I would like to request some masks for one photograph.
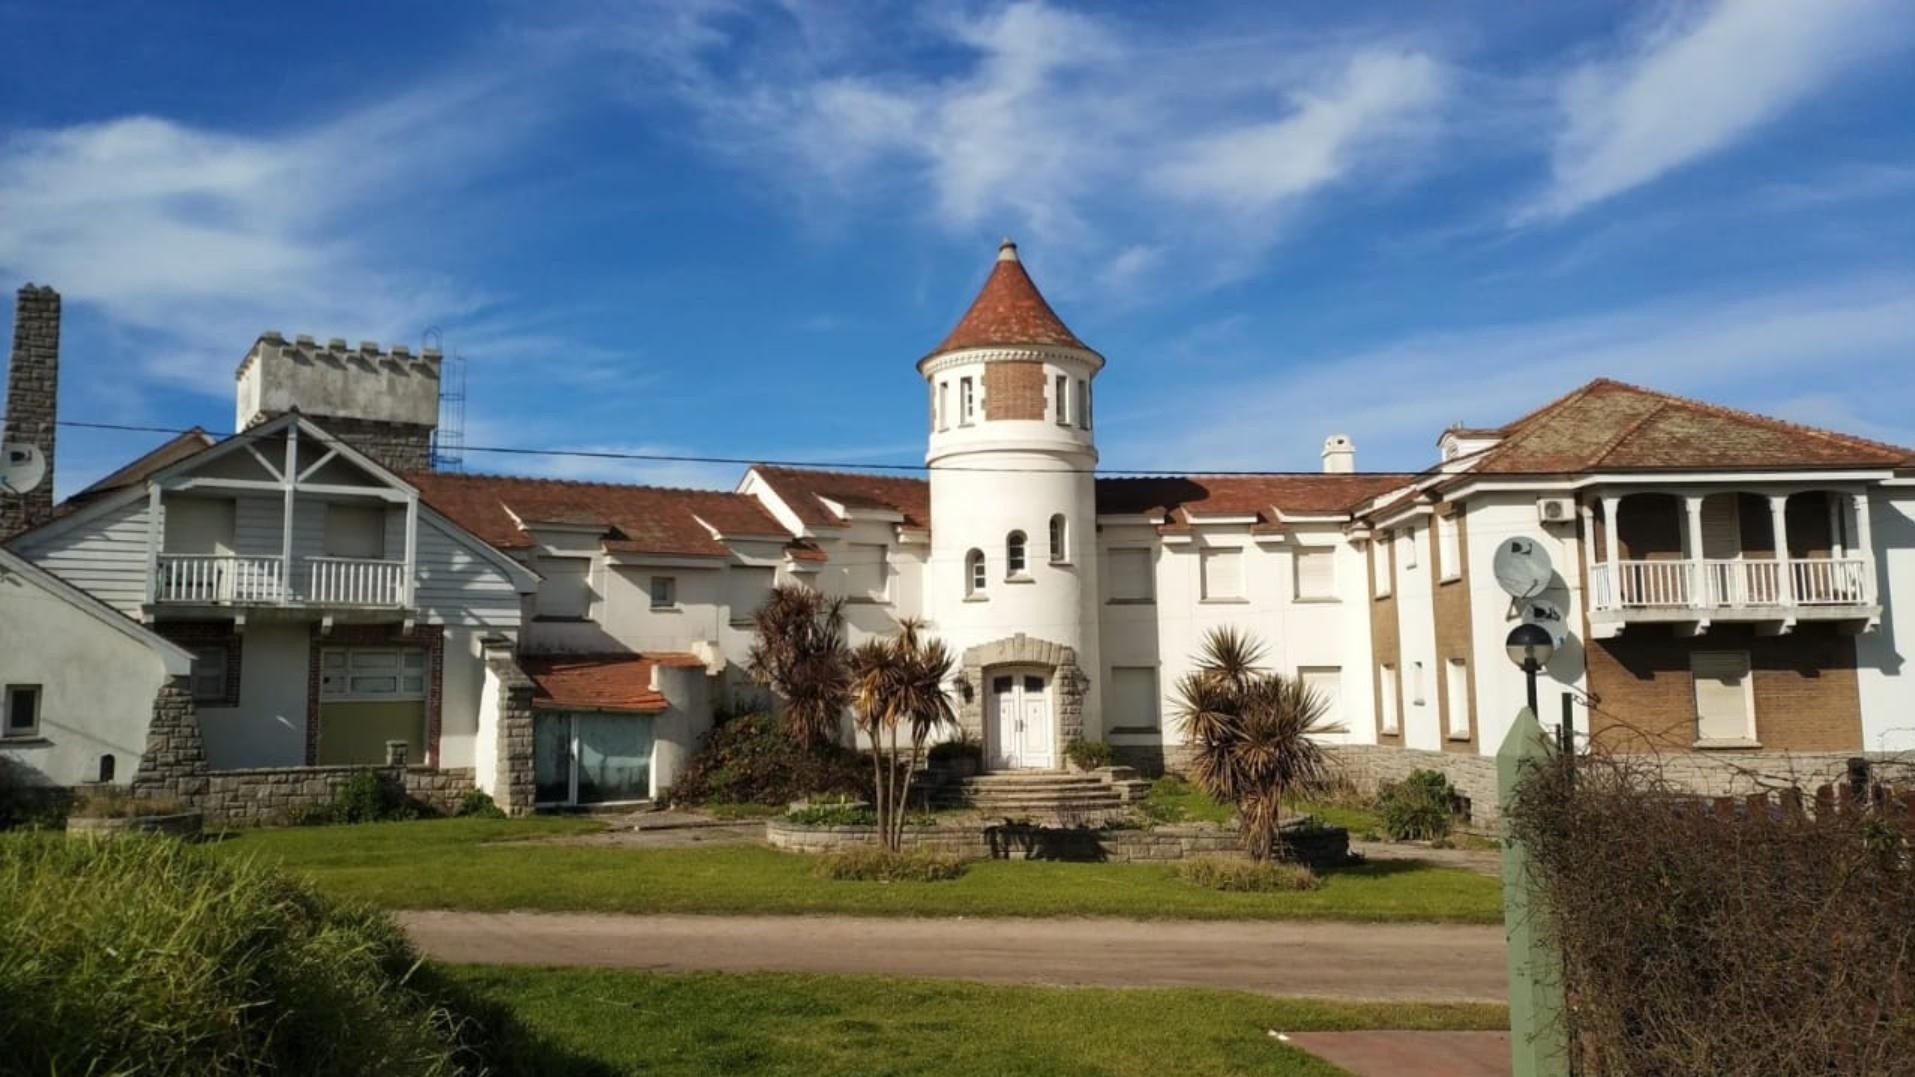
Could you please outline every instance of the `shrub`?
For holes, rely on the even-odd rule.
[[[1382,820],[1384,831],[1392,841],[1434,840],[1446,837],[1451,832],[1459,800],[1446,776],[1437,771],[1418,769],[1400,782],[1386,783],[1379,788],[1375,807]]]
[[[332,904],[312,889],[254,863],[219,861],[186,844],[133,836],[78,842],[53,834],[14,834],[0,838],[0,997],[7,1000],[0,1026],[0,1057],[13,1072],[184,1074],[450,1074],[477,1060],[458,1038],[468,1022],[448,1007],[398,927],[378,912]]]
[[[58,828],[64,821],[74,796],[69,790],[47,785],[30,769],[10,759],[0,758],[0,831],[18,827],[41,828]]]
[[[930,882],[956,879],[964,873],[965,865],[960,859],[946,854],[918,851],[894,853],[875,846],[849,848],[821,855],[813,872],[821,878],[843,881],[908,882]]]
[[[176,799],[168,797],[142,797],[125,790],[117,789],[88,795],[73,803],[69,813],[73,817],[98,819],[113,818],[133,818],[179,814],[188,810],[188,806]]]
[[[807,805],[789,810],[785,816],[786,820],[799,825],[824,827],[839,826],[875,826],[877,822],[876,812],[870,805],[850,800]]]
[[[1071,764],[1082,770],[1093,770],[1111,765],[1113,754],[1111,746],[1105,742],[1074,739],[1066,746],[1065,753]]]
[[[984,753],[982,745],[961,730],[956,738],[933,745],[928,751],[927,758],[930,765],[936,767],[948,766],[959,761],[967,760],[981,765]]]
[[[372,769],[354,771],[335,792],[332,801],[328,804],[289,809],[279,820],[286,825],[304,826],[411,820],[437,813],[407,794],[400,783],[391,776]]]
[[[496,803],[492,797],[483,790],[473,789],[464,795],[453,814],[459,817],[503,818],[507,815]]]
[[[1199,857],[1179,861],[1172,866],[1173,876],[1191,884],[1219,891],[1234,892],[1260,892],[1305,891],[1317,889],[1322,882],[1307,865],[1274,861],[1254,861],[1215,857]]]
[[[769,715],[755,714],[726,719],[714,727],[671,789],[674,801],[691,804],[708,801],[778,805],[816,795],[841,795],[866,799],[870,794],[869,764],[858,753],[834,744],[805,745],[795,741],[776,719]]]

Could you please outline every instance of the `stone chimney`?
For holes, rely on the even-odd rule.
[[[236,429],[244,430],[294,409],[360,451],[398,472],[429,469],[430,446],[438,421],[441,353],[429,347],[416,356],[401,344],[388,349],[368,340],[352,348],[343,337],[322,342],[303,334],[290,341],[274,330],[259,336],[236,372]]]
[[[19,289],[16,303],[13,341],[8,373],[4,426],[0,426],[0,442],[21,443],[37,447],[46,459],[47,473],[45,480],[28,493],[0,492],[0,541],[50,519],[53,506],[53,469],[55,456],[56,406],[61,299],[55,289],[28,284]]]
[[[1355,448],[1350,436],[1343,434],[1335,434],[1325,439],[1321,455],[1322,459],[1322,469],[1324,473],[1346,474],[1355,472]]]

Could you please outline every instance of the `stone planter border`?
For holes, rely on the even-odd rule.
[[[1243,857],[1238,832],[1212,824],[1189,824],[1149,828],[1071,828],[984,824],[973,826],[906,827],[902,841],[906,850],[937,852],[965,859],[1011,859],[1095,862],[1167,862],[1202,856]],[[877,828],[868,826],[807,826],[776,818],[766,821],[767,843],[782,850],[815,854],[878,843]],[[1286,828],[1296,858],[1316,867],[1340,866],[1348,861],[1349,843],[1347,830],[1330,827],[1308,829]]]
[[[67,834],[92,836],[135,833],[150,833],[176,837],[188,837],[198,835],[203,829],[204,814],[196,809],[183,812],[159,815],[94,817],[68,817],[65,826]]]

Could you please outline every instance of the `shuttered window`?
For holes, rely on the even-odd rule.
[[[1117,666],[1112,669],[1110,698],[1106,702],[1111,732],[1133,732],[1156,731],[1160,725],[1158,679],[1156,667],[1131,667]]]
[[[324,506],[323,546],[326,557],[380,559],[384,557],[385,509],[381,506],[366,506],[331,503]]]
[[[593,594],[590,582],[591,560],[584,558],[543,558],[536,563],[535,568],[543,578],[540,582],[536,607],[537,617],[549,619],[583,619],[589,616]]]
[[[1332,547],[1298,547],[1293,551],[1295,596],[1297,600],[1327,600],[1336,598],[1335,551]]]
[[[1202,582],[1202,597],[1206,600],[1228,600],[1244,598],[1242,550],[1233,548],[1203,550],[1200,555]]]
[[[1465,660],[1461,658],[1449,658],[1444,667],[1448,735],[1453,739],[1467,740],[1470,734],[1468,669]]]
[[[1391,576],[1389,534],[1381,531],[1371,543],[1370,548],[1374,594],[1379,597],[1390,595],[1391,590]]]
[[[1697,718],[1697,739],[1704,741],[1754,740],[1754,728],[1750,660],[1747,652],[1699,651],[1691,654],[1691,668],[1694,681]]]
[[[1439,547],[1438,554],[1440,577],[1445,580],[1459,578],[1462,572],[1458,520],[1460,509],[1456,513],[1437,516],[1436,529]]]
[[[889,596],[888,548],[882,543],[853,543],[847,545],[847,595],[855,600],[886,601]]]
[[[1380,681],[1381,695],[1379,716],[1381,732],[1388,734],[1395,734],[1399,731],[1397,670],[1393,665],[1385,664],[1380,667]]]
[[[1298,678],[1323,704],[1322,721],[1327,724],[1341,724],[1343,720],[1341,697],[1341,667],[1303,667],[1298,670]]]
[[[749,622],[755,613],[765,601],[773,587],[775,580],[775,568],[767,567],[733,565],[728,571],[727,583],[731,622],[737,624]]]
[[[1109,550],[1108,558],[1110,585],[1109,593],[1111,601],[1124,602],[1147,602],[1153,599],[1151,551],[1143,548],[1121,548]]]

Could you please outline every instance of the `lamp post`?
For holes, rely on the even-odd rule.
[[[1555,650],[1555,643],[1549,631],[1539,625],[1524,622],[1513,628],[1506,638],[1506,652],[1513,664],[1522,669],[1526,677],[1527,702],[1530,713],[1539,717],[1537,693],[1537,675],[1552,657]]]

